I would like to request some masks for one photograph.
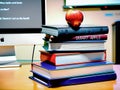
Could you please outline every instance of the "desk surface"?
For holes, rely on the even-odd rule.
[[[22,66],[18,68],[8,69],[10,70],[6,69],[3,69],[3,71],[0,67],[0,90],[53,90],[51,89],[56,90],[120,90],[120,83],[118,83],[120,79],[118,81],[118,79],[110,81],[100,82],[95,83],[81,84],[77,85],[63,86],[56,88],[47,88],[47,87],[40,84],[34,81],[30,80],[32,79],[27,78],[32,75],[31,71],[30,73],[31,67],[30,65],[22,65]],[[116,67],[120,72],[120,65],[118,65]],[[119,72],[119,76],[116,77],[120,77],[120,73]],[[119,66],[119,68],[117,67]]]

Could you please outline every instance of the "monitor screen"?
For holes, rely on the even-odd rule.
[[[114,7],[112,8],[119,7],[120,3],[120,0],[64,0],[64,7],[69,7],[67,8],[74,7],[106,7],[107,9],[107,5],[109,7]]]
[[[45,0],[0,0],[0,33],[30,33],[28,32],[33,33],[40,32],[41,28],[41,25],[44,24],[45,24]]]

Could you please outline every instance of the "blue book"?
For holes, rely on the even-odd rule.
[[[113,73],[109,73],[97,74],[85,76],[79,77],[66,78],[60,79],[48,79],[44,77],[37,73],[34,73],[33,71],[33,76],[30,76],[29,78],[35,81],[44,85],[48,87],[53,87],[64,86],[68,85],[83,84],[88,83],[99,82],[111,80],[115,80],[116,79],[116,75],[113,71]]]
[[[102,66],[107,65],[113,65],[113,63],[108,61],[94,62],[84,63],[80,64],[82,63],[78,64],[76,64],[66,65],[56,66],[49,62],[49,61],[45,61],[40,63],[34,63],[40,66],[41,64],[41,67],[46,69],[47,70],[55,70],[66,69],[79,68],[88,67],[93,66],[101,66],[104,65]],[[98,67],[96,67],[96,68],[97,68]]]
[[[39,63],[35,62],[37,63],[32,63],[32,69],[31,71],[35,72],[46,78],[51,79],[57,79],[70,77],[81,76],[90,75],[104,73],[112,72],[114,71],[113,68],[113,63],[107,62],[99,62],[79,64],[68,65],[62,66],[55,66],[51,64],[46,62]]]

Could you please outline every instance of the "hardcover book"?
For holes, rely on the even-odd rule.
[[[107,40],[108,37],[107,34],[97,34],[95,35],[77,35],[71,36],[67,35],[63,37],[49,36],[48,40],[51,40],[53,42],[68,41],[76,41],[89,40]]]
[[[72,35],[86,35],[101,34],[107,34],[108,32],[108,26],[80,26],[78,30],[75,30],[70,27],[66,25],[43,25],[42,27],[42,31],[40,32],[47,34],[55,36],[59,36]]]
[[[73,51],[78,50],[105,50],[104,43],[106,42],[103,40],[93,40],[95,41],[91,40],[86,40],[88,41],[84,40],[86,41],[82,40],[84,41],[68,41],[58,42],[54,42],[44,41],[44,43],[43,48],[47,51],[53,51],[51,50],[55,51],[59,51],[70,50],[70,51],[75,50]]]
[[[52,52],[44,51],[40,51],[40,60],[43,61],[47,61],[47,60],[57,66],[58,65],[66,65],[73,64],[84,63],[93,62],[97,62],[106,60],[106,50],[103,50],[99,51],[90,51],[83,52],[81,51],[82,52],[78,51],[62,52],[56,52],[52,51],[54,52],[50,51]]]
[[[32,71],[36,72],[49,79],[54,79],[63,78],[70,77],[81,76],[88,75],[97,74],[109,72],[113,72],[113,64],[111,62],[107,62],[108,61],[104,62],[97,62],[91,63],[77,64],[62,66],[57,66],[55,69],[55,66],[49,63],[44,62],[40,63],[32,63]]]
[[[29,78],[35,81],[44,85],[48,87],[53,87],[64,86],[69,85],[82,84],[89,83],[98,82],[111,80],[115,80],[116,78],[116,74],[114,72],[110,73],[95,74],[94,75],[82,76],[74,77],[70,78],[56,79],[48,79],[44,77],[37,73],[33,72],[33,76],[30,76]]]
[[[119,40],[120,34],[120,21],[117,21],[113,23],[112,28],[113,28],[112,33],[112,45],[113,43],[112,47],[113,53],[112,51],[113,58],[112,58],[115,64],[120,64],[120,53],[119,55],[120,51],[120,38]]]

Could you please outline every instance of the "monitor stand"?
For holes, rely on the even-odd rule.
[[[22,65],[17,61],[15,53],[15,49],[13,45],[9,46],[8,45],[6,46],[0,46],[0,68],[11,67],[9,68],[14,67],[19,67]]]

